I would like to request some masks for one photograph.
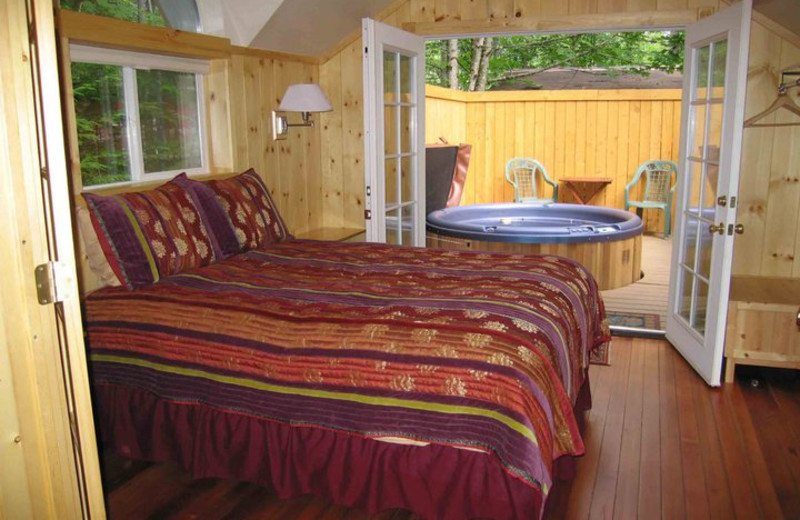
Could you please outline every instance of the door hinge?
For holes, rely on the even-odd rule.
[[[66,300],[72,296],[71,292],[73,285],[68,264],[65,262],[49,262],[36,266],[35,271],[35,278],[38,300],[41,305],[45,305]]]
[[[367,210],[369,209],[365,210],[364,211],[364,216],[365,220],[371,220],[371,210]]]

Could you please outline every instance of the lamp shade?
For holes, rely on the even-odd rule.
[[[279,110],[283,111],[304,112],[324,112],[332,110],[332,106],[319,85],[315,84],[293,84],[288,87],[279,106]]]

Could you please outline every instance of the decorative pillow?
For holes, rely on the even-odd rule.
[[[183,173],[172,180],[188,192],[196,206],[200,211],[204,223],[209,232],[216,258],[221,259],[243,251],[242,246],[239,242],[235,233],[235,229],[228,213],[220,203],[214,190],[206,183],[190,179]]]
[[[177,183],[171,181],[153,190],[109,196],[86,193],[82,194],[91,213],[92,220],[99,242],[112,269],[123,286],[130,288],[140,287],[157,281],[163,277],[208,264],[216,259],[210,237],[199,211],[188,192]]]
[[[208,181],[209,187],[214,190],[223,209],[227,213],[234,228],[235,235],[242,250],[256,249],[285,240],[292,237],[277,210],[262,180],[254,170],[251,169],[241,174],[227,179]]]
[[[86,207],[80,206],[76,208],[77,225],[79,238],[83,246],[83,251],[86,256],[86,262],[90,270],[94,275],[97,280],[92,290],[98,288],[108,286],[119,286],[120,282],[108,262],[103,251],[92,223],[89,211]]]

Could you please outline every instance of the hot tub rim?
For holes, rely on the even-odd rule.
[[[497,204],[481,204],[460,206],[433,211],[426,216],[426,231],[455,238],[493,242],[527,243],[534,244],[591,243],[620,241],[642,234],[644,230],[644,224],[638,215],[621,209],[598,206],[587,206],[578,204],[556,203],[537,204],[533,203],[501,203]],[[451,213],[463,211],[465,208],[474,209],[482,208],[496,210],[505,208],[517,211],[523,208],[539,209],[546,208],[555,208],[561,211],[590,209],[595,212],[599,212],[612,216],[619,216],[620,222],[615,224],[628,224],[618,231],[604,234],[559,235],[555,236],[539,235],[534,236],[517,233],[490,232],[467,230],[453,226],[444,226],[436,222],[448,223],[442,219]]]

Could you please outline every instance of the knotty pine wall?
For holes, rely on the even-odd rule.
[[[463,142],[472,144],[472,155],[462,204],[513,202],[513,188],[505,179],[505,162],[512,157],[529,157],[539,160],[556,183],[563,177],[609,177],[613,182],[593,199],[593,204],[624,209],[624,187],[632,178],[638,166],[646,160],[655,159],[679,161],[681,90],[590,90],[568,91],[464,92],[428,86],[426,90],[426,142],[433,142],[441,135],[452,143]],[[644,215],[648,231],[663,232],[663,211],[646,211]],[[575,202],[574,197],[561,185],[558,201]],[[632,198],[642,197],[643,181],[632,191]]]
[[[792,277],[800,277],[800,126],[794,127],[744,128],[742,166],[740,175],[738,221],[744,225],[746,231],[735,241],[733,274]],[[770,106],[777,96],[777,86],[780,80],[780,71],[792,66],[800,70],[800,38],[789,41],[759,23],[752,23],[745,119],[755,115]],[[777,113],[760,122],[800,122],[799,117]],[[800,88],[788,91],[793,100],[800,106]]]

